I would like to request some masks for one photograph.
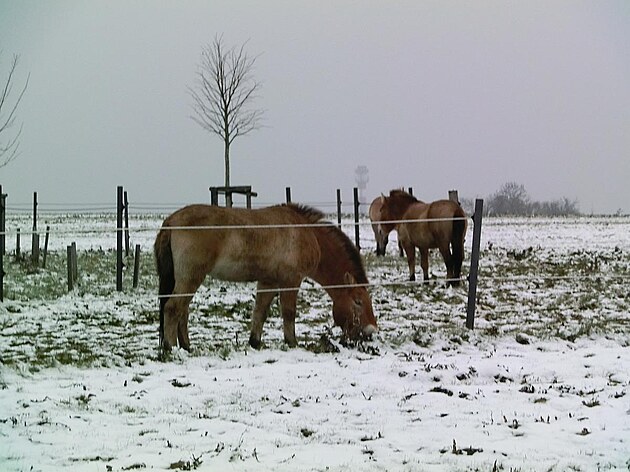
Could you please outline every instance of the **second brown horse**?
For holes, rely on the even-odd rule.
[[[397,228],[399,239],[407,256],[411,281],[415,281],[415,247],[418,247],[421,255],[421,265],[424,281],[429,280],[428,263],[429,248],[438,248],[443,258],[447,271],[447,281],[454,286],[459,285],[464,254],[464,240],[467,227],[466,214],[458,203],[448,200],[440,200],[429,203],[425,203],[404,191],[399,189],[390,191],[389,196],[381,196],[381,228],[386,234]]]

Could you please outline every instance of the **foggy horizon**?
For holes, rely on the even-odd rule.
[[[258,194],[253,205],[283,203],[286,187],[291,187],[293,201],[307,203],[334,202],[336,189],[341,189],[344,203],[351,202],[357,166],[370,169],[365,201],[393,188],[412,187],[416,196],[426,201],[446,198],[450,189],[458,190],[460,199],[486,198],[510,181],[524,186],[532,201],[576,200],[582,214],[630,213],[630,4],[624,1],[482,2],[310,2],[191,1],[183,3],[46,1],[0,1],[0,79],[4,82],[13,53],[21,55],[14,86],[18,90],[30,74],[29,86],[17,112],[16,125],[23,123],[19,158],[0,170],[0,184],[8,195],[7,205],[29,204],[36,190],[40,204],[115,203],[117,185],[125,186],[131,203],[184,204],[210,201],[208,186],[223,186],[223,143],[190,119],[192,100],[186,88],[193,87],[202,48],[221,34],[227,47],[245,45],[248,55],[257,57],[252,76],[263,85],[252,107],[264,109],[263,127],[235,140],[231,150],[231,185],[251,185]]]

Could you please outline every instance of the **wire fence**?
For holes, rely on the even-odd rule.
[[[322,227],[339,224],[326,221],[317,223],[254,225],[212,225],[163,227],[159,224],[136,222],[128,227],[86,226],[75,228],[63,228],[64,223],[60,222],[57,227],[48,227],[46,231],[36,230],[17,231],[17,228],[9,228],[0,233],[6,237],[39,234],[61,235],[118,234],[127,230],[130,234],[157,232],[162,229],[169,230],[249,230],[295,228]],[[556,276],[542,274],[523,276],[510,275],[502,276],[479,276],[479,280],[484,283],[533,280],[617,279],[622,280],[630,279],[630,275],[597,273],[589,275],[583,274]],[[45,211],[55,215],[62,214],[71,214],[88,207],[87,214],[98,217],[98,212],[107,212],[107,216],[115,216],[116,209],[109,205],[92,204],[85,207],[49,204],[53,208]],[[421,281],[400,281],[380,281],[367,284],[356,284],[367,288],[401,286],[418,286],[427,282]],[[342,287],[338,286],[327,286],[313,285],[311,286],[289,287],[259,290],[273,292],[303,290],[328,290]],[[538,218],[536,223],[553,225],[572,224],[583,219],[585,217],[573,217],[565,219],[549,218]],[[419,223],[433,221],[461,221],[469,218],[442,218],[438,219],[391,220],[378,222],[384,224]],[[509,226],[531,224],[531,219],[524,221],[502,218],[498,218],[485,223],[497,226]],[[364,227],[373,225],[370,220],[364,217],[359,222],[342,221],[341,225],[345,227],[359,226]],[[630,225],[630,218],[619,217],[606,220],[607,225]],[[163,210],[170,205],[162,203],[137,205],[139,209]],[[32,208],[20,210],[21,206],[7,207],[7,214],[32,212]],[[454,282],[454,279],[441,279],[442,283]],[[191,297],[195,294],[181,294],[177,296]],[[179,208],[178,204],[169,204],[174,208]],[[366,239],[366,233],[361,236]],[[369,241],[372,245],[374,240]]]

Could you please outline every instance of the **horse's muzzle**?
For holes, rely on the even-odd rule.
[[[371,324],[364,327],[363,326],[362,332],[363,336],[368,338],[375,334],[378,330],[376,326]]]

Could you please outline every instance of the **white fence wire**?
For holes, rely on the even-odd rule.
[[[46,234],[59,236],[68,235],[101,235],[116,234],[128,231],[131,238],[140,233],[157,233],[160,229],[175,230],[242,230],[280,228],[295,228],[322,227],[340,224],[329,221],[305,224],[238,225],[163,227],[153,222],[142,224],[148,216],[142,215],[140,223],[135,222],[128,227],[108,226],[110,222],[116,220],[115,211],[113,215],[108,213],[109,221],[105,218],[103,224],[99,226],[82,226],[74,228],[64,228],[66,222],[54,223],[46,223],[47,213],[40,214],[41,220],[48,227],[44,230],[34,230],[19,231],[12,225],[16,222],[10,219],[8,228],[0,234],[9,239],[18,235],[27,236],[34,234],[42,235]],[[479,275],[479,283],[489,283],[503,281],[604,279],[630,279],[630,275],[598,273],[599,274],[579,274],[563,276],[555,276],[546,274],[521,276],[514,275],[496,276]],[[573,218],[540,218],[516,220],[508,218],[489,219],[484,220],[484,229],[487,225],[508,227],[530,225],[534,222],[538,225],[570,225],[585,220],[579,217]],[[408,286],[421,285],[427,283],[423,281],[380,281],[367,284],[356,284],[370,288],[398,286]],[[425,222],[432,221],[461,221],[469,218],[445,218],[437,219],[393,220],[378,222],[392,224]],[[274,289],[267,290],[272,292],[300,290],[322,290],[340,288],[336,286],[327,286],[313,285],[308,286]],[[369,227],[373,223],[364,217],[358,222],[350,221],[346,218],[340,225],[344,227]],[[604,225],[627,225],[630,231],[630,218],[619,217],[607,219]],[[371,232],[362,232],[361,237],[362,242],[368,240],[370,246],[374,243],[373,234],[370,239]],[[440,279],[440,283],[446,283],[453,280]],[[191,297],[195,294],[180,294],[179,296]],[[20,223],[28,223],[27,219],[20,218]],[[152,214],[151,221],[161,217]],[[473,224],[472,220],[468,229],[469,233]],[[53,216],[57,218],[61,216],[54,212]],[[97,218],[100,216],[90,214],[90,217]],[[242,291],[252,292],[250,288]],[[483,266],[483,257],[480,262]],[[76,218],[76,215],[69,218]]]

